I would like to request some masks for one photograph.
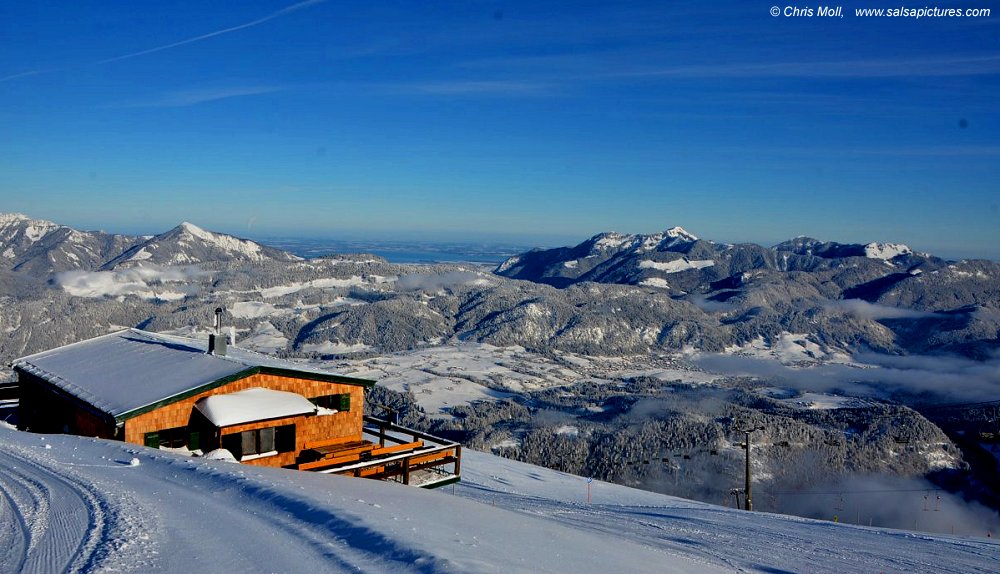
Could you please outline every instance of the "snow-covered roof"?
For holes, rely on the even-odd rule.
[[[146,412],[156,405],[168,403],[258,372],[269,372],[309,379],[371,387],[375,381],[347,377],[229,345],[226,356],[207,354],[208,340],[159,334],[135,329],[127,329],[21,358],[12,362],[13,367],[39,377],[67,393],[120,420]]]
[[[316,412],[316,407],[304,397],[296,393],[259,388],[253,388],[227,394],[215,395],[198,400],[195,406],[208,420],[218,427],[222,427],[255,421],[287,417]]]

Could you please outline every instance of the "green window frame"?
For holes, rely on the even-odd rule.
[[[181,448],[186,447],[190,450],[198,450],[200,447],[200,432],[191,430],[187,427],[173,427],[175,428],[162,429],[144,434],[143,444],[148,447],[156,449],[163,448]]]
[[[335,410],[339,412],[350,412],[351,408],[351,393],[342,393],[316,397],[309,399],[313,404],[319,407]]]

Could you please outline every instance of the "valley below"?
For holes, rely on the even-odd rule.
[[[473,263],[397,264],[375,255],[349,254],[308,258],[184,224],[157,237],[133,238],[80,231],[19,216],[3,216],[0,239],[5,265],[0,271],[0,353],[5,363],[24,355],[128,327],[189,336],[209,336],[214,309],[225,308],[225,325],[239,346],[378,381],[367,401],[371,414],[395,413],[403,424],[462,442],[468,447],[586,477],[727,506],[742,504],[748,451],[755,509],[860,524],[982,535],[998,528],[996,413],[1000,388],[998,264],[988,261],[945,261],[898,246],[849,246],[799,239],[771,248],[714,244],[677,229],[650,236],[599,235],[574,248],[527,252],[496,267]]]

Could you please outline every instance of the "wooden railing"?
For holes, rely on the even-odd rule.
[[[425,487],[434,487],[457,482],[461,474],[461,445],[426,433],[394,424],[386,420],[365,415],[362,441],[338,439],[309,443],[310,455],[321,457],[317,460],[303,462],[298,465],[299,469],[393,481]]]

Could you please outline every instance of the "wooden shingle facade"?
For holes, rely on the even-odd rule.
[[[292,467],[306,443],[332,438],[361,438],[365,385],[313,380],[296,376],[258,373],[159,407],[124,421],[123,441],[131,443],[172,448],[186,448],[207,452],[225,446],[241,462],[255,465]],[[194,407],[198,402],[207,397],[229,394],[256,388],[297,393],[311,402],[323,402],[328,397],[349,397],[340,401],[342,408],[326,414],[309,413],[279,418],[253,421],[217,428]],[[226,437],[272,428],[293,427],[292,440],[274,456],[254,457],[277,449],[258,450],[242,447],[244,441],[240,442],[239,452]],[[196,433],[195,444],[191,444],[191,433]],[[151,433],[157,433],[156,441],[153,445]]]

